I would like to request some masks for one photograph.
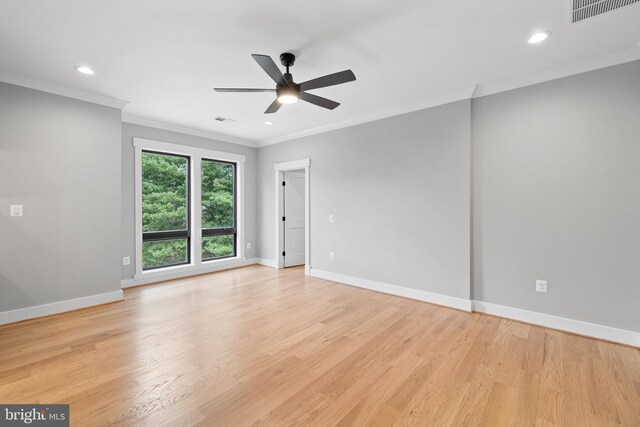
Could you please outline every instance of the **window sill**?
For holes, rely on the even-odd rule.
[[[198,265],[192,264],[164,267],[140,273],[136,273],[134,276],[134,281],[151,279],[166,280],[193,275],[212,272],[231,266],[243,266],[247,258],[237,256],[216,260],[204,261]]]

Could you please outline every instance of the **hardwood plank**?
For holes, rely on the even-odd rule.
[[[345,425],[394,425],[635,426],[640,425],[640,350],[476,313],[471,314],[304,276],[301,268],[279,270],[253,266],[124,290],[125,301],[0,327],[0,403],[71,403],[71,425],[187,425]]]

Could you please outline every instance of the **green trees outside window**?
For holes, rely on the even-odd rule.
[[[142,227],[143,231],[142,256],[142,265],[144,270],[189,263],[191,248],[190,200],[191,194],[189,173],[190,169],[190,159],[184,156],[142,151]],[[232,163],[202,159],[201,166],[201,215],[202,229],[194,231],[202,234],[202,260],[208,260],[236,256],[236,165]]]
[[[203,159],[202,164],[201,198],[202,212],[202,259],[206,260],[234,256],[236,251],[235,196],[235,164]]]
[[[142,152],[142,215],[143,237],[143,269],[147,269],[179,264],[189,263],[189,159],[185,157],[147,152]]]

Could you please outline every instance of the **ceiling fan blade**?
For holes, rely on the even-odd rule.
[[[320,77],[304,82],[300,84],[300,90],[305,91],[320,88],[337,85],[345,83],[356,80],[354,73],[350,70],[343,71],[327,75]]]
[[[214,91],[219,92],[250,92],[248,93],[255,92],[274,92],[277,90],[273,89],[264,89],[244,88],[214,88]]]
[[[332,110],[339,106],[340,103],[321,97],[304,92],[300,92],[300,99],[321,107]]]
[[[270,114],[274,113],[278,111],[282,104],[277,99],[275,100],[274,100],[272,104],[265,110],[264,114]]]
[[[254,59],[267,74],[275,81],[277,85],[282,86],[288,86],[288,85],[282,73],[270,56],[257,54],[251,54]]]

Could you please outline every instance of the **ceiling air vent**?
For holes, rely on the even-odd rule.
[[[599,15],[624,6],[639,2],[640,0],[573,0],[573,6],[572,19],[574,23],[594,16]]]
[[[221,122],[231,123],[235,123],[237,121],[233,119],[220,116],[218,116],[214,118],[216,119],[214,120]]]

